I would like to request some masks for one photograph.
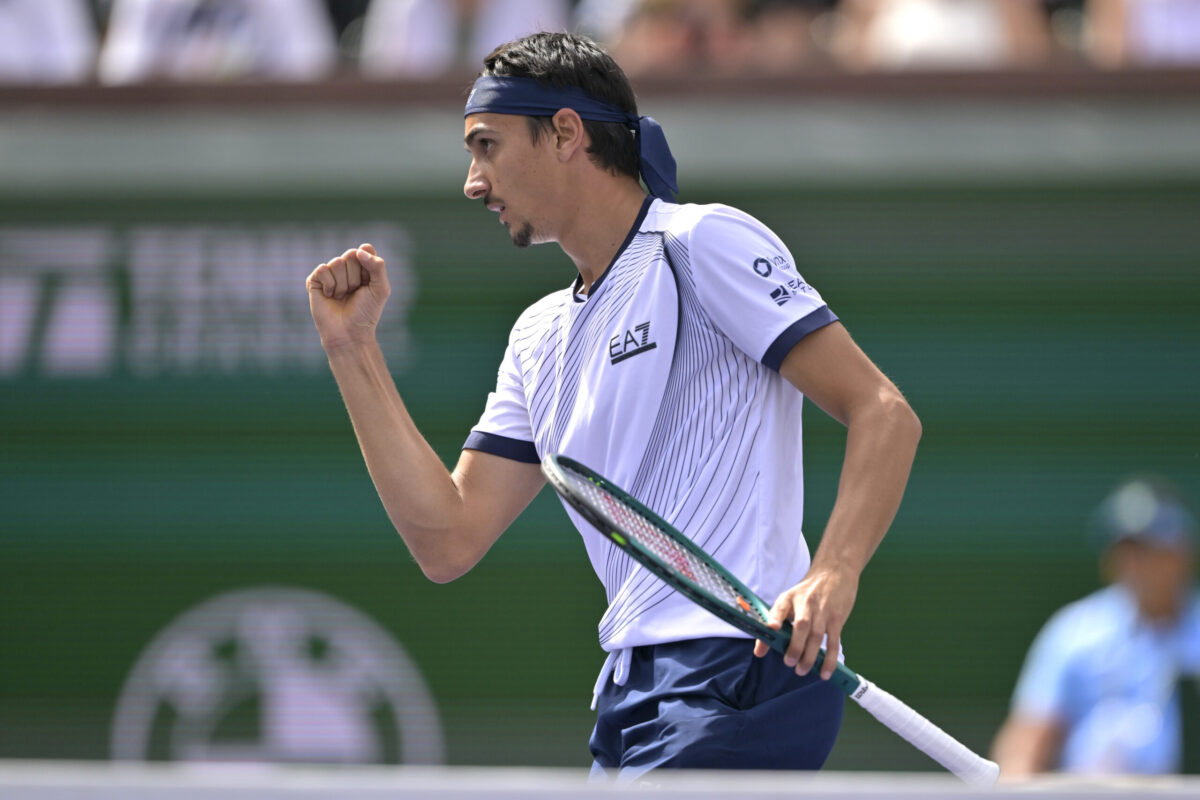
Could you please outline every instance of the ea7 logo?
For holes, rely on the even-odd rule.
[[[635,326],[631,329],[625,331],[623,335],[615,335],[610,340],[610,360],[613,365],[639,354],[656,348],[656,342],[649,342],[650,330],[650,322],[646,321]]]

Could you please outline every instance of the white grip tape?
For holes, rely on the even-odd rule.
[[[861,706],[886,726],[969,784],[984,786],[994,785],[999,775],[999,765],[981,757],[946,733],[903,702],[859,675],[861,684],[850,696]]]

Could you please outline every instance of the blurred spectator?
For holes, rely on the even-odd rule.
[[[1105,67],[1119,67],[1133,65],[1200,65],[1200,0],[1087,0],[1085,47],[1094,62]]]
[[[1180,703],[1194,700],[1194,686],[1181,691],[1180,680],[1193,678],[1200,669],[1200,595],[1191,584],[1197,522],[1173,490],[1159,479],[1141,478],[1122,483],[1095,511],[1092,528],[1104,545],[1104,564],[1112,585],[1056,611],[1034,641],[1016,686],[1011,712],[994,743],[994,756],[1008,778],[1057,769],[1077,773],[1165,773],[1178,771],[1184,754]]]
[[[746,0],[644,0],[633,9],[620,33],[608,43],[610,52],[628,75],[677,75],[697,72],[734,73],[744,71],[752,59],[753,39],[747,23],[749,4]]]
[[[570,3],[565,0],[371,0],[364,24],[360,68],[365,76],[377,78],[405,77],[419,78],[436,76],[466,64],[477,64],[498,45],[537,31],[566,31],[569,25]],[[461,40],[466,42],[465,51],[460,47]]]
[[[575,6],[574,21],[579,32],[607,45],[615,40],[642,4],[644,0],[578,0]]]
[[[335,37],[325,4],[319,0],[114,0],[98,65],[98,76],[103,83],[117,84],[159,79],[212,81],[246,78],[292,81],[304,81],[325,77],[336,67],[338,55]]]
[[[91,76],[97,47],[95,23],[86,0],[0,0],[0,83],[66,83],[83,81]]]
[[[844,65],[856,69],[969,69],[1018,67],[1041,64],[1049,53],[1050,38],[1046,15],[1039,0],[842,0],[834,40],[835,49]]]
[[[361,50],[363,26],[366,12],[370,4],[369,0],[324,0],[338,45],[340,59],[343,67],[349,70],[357,70],[357,62]]]
[[[802,68],[815,61],[825,61],[828,44],[824,35],[815,32],[818,21],[835,18],[834,12],[839,4],[838,0],[757,0],[752,5],[749,21],[753,38],[752,59],[757,72],[786,72]]]
[[[1061,63],[1079,63],[1083,54],[1084,0],[1042,0],[1041,5],[1048,21],[1052,43],[1052,57],[1059,59]]]

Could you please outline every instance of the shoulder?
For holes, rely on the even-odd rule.
[[[1066,605],[1054,613],[1046,623],[1039,638],[1056,643],[1060,647],[1071,649],[1085,649],[1104,645],[1115,637],[1122,637],[1136,622],[1136,609],[1126,591],[1116,586],[1110,586]]]
[[[567,288],[558,290],[545,296],[528,306],[518,317],[512,328],[513,334],[545,327],[562,313],[567,304],[572,303],[571,290]]]
[[[641,228],[642,232],[660,232],[690,243],[696,240],[721,240],[750,236],[775,238],[773,233],[760,221],[742,210],[723,204],[674,204],[659,200],[654,203],[648,212]]]
[[[1186,599],[1177,630],[1184,659],[1190,670],[1200,672],[1200,592],[1193,588]]]

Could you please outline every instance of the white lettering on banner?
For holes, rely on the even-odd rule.
[[[32,227],[28,228],[0,228],[0,376],[16,373],[31,366],[32,351],[38,351],[36,370],[46,375],[98,375],[110,371],[117,338],[118,310],[109,266],[113,237],[109,229],[90,227],[68,228]]]
[[[407,231],[397,224],[380,222],[363,224],[189,225],[150,225],[127,228],[0,227],[0,378],[29,374],[52,376],[107,376],[123,369],[140,376],[267,373],[312,373],[325,368],[325,357],[311,322],[303,280],[318,263],[364,241],[372,241],[387,260],[393,292],[378,328],[379,340],[397,371],[403,370],[409,351],[407,316],[416,292]]]

